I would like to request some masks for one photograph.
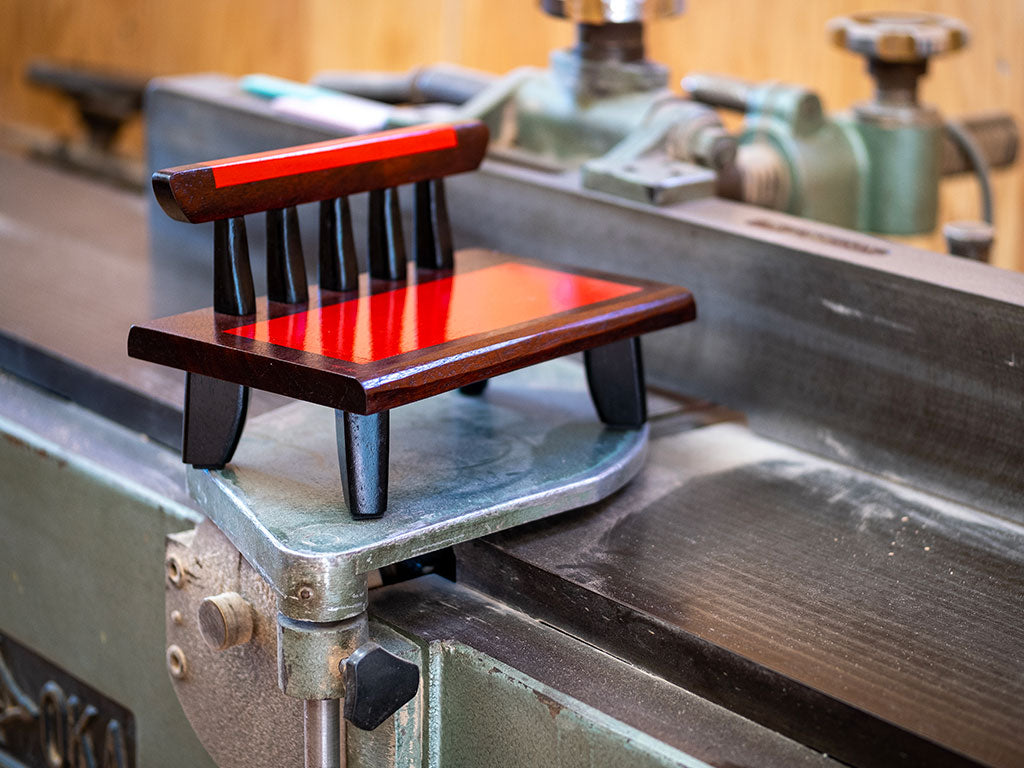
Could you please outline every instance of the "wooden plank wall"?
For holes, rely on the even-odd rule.
[[[545,65],[549,49],[571,43],[571,25],[542,16],[533,0],[378,0],[289,0],[0,0],[0,124],[73,131],[73,112],[55,96],[25,86],[22,76],[27,61],[38,55],[157,74],[215,70],[236,74],[262,71],[300,80],[328,68],[403,69],[424,63],[448,61],[501,73],[521,64]],[[822,93],[829,109],[840,109],[870,94],[870,83],[858,57],[833,49],[825,40],[824,23],[833,16],[882,6],[895,10],[926,10],[953,15],[966,21],[974,34],[970,49],[934,63],[923,96],[950,115],[996,107],[1013,111],[1024,126],[1024,0],[689,0],[685,15],[653,26],[648,35],[650,56],[670,65],[674,84],[688,70],[720,71],[752,79],[777,79],[803,83]],[[998,240],[996,264],[1024,269],[1024,170],[1014,170],[996,175]],[[973,179],[944,182],[942,219],[978,217],[978,195]],[[125,149],[138,154],[142,143],[136,126],[124,138]],[[917,244],[939,246],[941,237],[916,239]]]

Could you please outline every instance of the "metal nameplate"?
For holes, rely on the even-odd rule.
[[[16,768],[132,768],[135,764],[135,722],[131,712],[26,647],[0,633],[0,765]]]

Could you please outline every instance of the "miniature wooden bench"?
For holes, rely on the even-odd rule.
[[[340,467],[345,501],[353,517],[379,517],[387,506],[389,409],[457,388],[479,393],[489,377],[583,350],[589,388],[600,419],[616,428],[640,428],[646,419],[645,391],[638,335],[695,318],[694,299],[684,288],[546,264],[484,250],[453,251],[442,177],[475,169],[484,157],[488,129],[478,121],[401,129],[163,170],[153,174],[154,191],[162,207],[172,218],[195,223],[214,220],[214,307],[133,326],[128,339],[128,355],[187,371],[182,460],[199,468],[221,468],[230,460],[242,432],[250,386],[336,408]],[[254,294],[243,215],[266,211],[268,296],[257,300]],[[320,201],[319,288],[308,289],[295,205]],[[359,276],[348,195],[369,191],[368,275]],[[414,183],[413,270],[406,261],[397,187]]]

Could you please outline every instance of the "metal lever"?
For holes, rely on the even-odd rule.
[[[369,731],[375,729],[415,696],[419,686],[419,670],[417,666],[390,653],[374,642],[367,642],[359,648],[340,665],[345,682],[344,718],[360,729]]]

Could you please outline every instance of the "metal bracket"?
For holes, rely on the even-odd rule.
[[[452,392],[395,409],[389,418],[396,438],[392,446],[388,514],[381,518],[356,520],[343,513],[337,489],[336,446],[330,426],[336,415],[329,409],[300,402],[255,418],[229,469],[188,471],[190,491],[205,512],[278,593],[278,610],[288,618],[319,622],[336,622],[360,614],[366,607],[366,572],[475,537],[595,502],[620,488],[640,470],[646,453],[648,431],[610,429],[593,417],[583,369],[571,361],[558,360],[491,380],[484,396],[469,399]]]

